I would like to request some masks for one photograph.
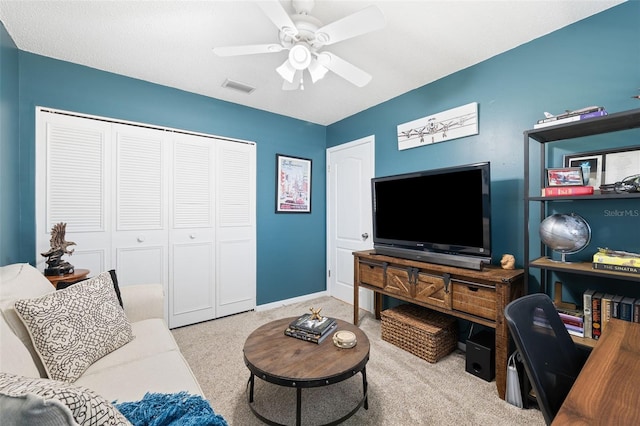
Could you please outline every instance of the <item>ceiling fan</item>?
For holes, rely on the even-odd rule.
[[[322,49],[326,46],[380,29],[385,26],[385,17],[377,6],[370,6],[324,26],[317,18],[310,15],[315,0],[292,0],[292,5],[296,13],[290,16],[278,0],[258,1],[257,4],[278,29],[279,43],[216,47],[212,51],[219,56],[231,56],[272,53],[288,50],[288,58],[276,70],[284,80],[283,90],[304,89],[304,71],[307,70],[313,83],[323,78],[329,70],[357,86],[362,87],[369,83],[371,75],[336,55]]]

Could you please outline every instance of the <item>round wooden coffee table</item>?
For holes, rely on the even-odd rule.
[[[297,316],[274,321],[259,327],[248,336],[243,349],[245,363],[250,371],[249,386],[249,405],[253,413],[266,424],[282,426],[266,418],[256,411],[254,404],[254,381],[256,376],[262,380],[282,386],[296,387],[296,424],[301,425],[301,389],[325,386],[343,381],[361,372],[363,383],[363,397],[352,411],[327,425],[335,425],[349,418],[363,406],[368,409],[366,370],[370,348],[369,340],[365,333],[353,324],[337,319],[336,331],[347,330],[355,333],[357,341],[356,346],[346,349],[336,347],[333,343],[332,336],[328,336],[322,343],[316,344],[284,335],[285,329]]]

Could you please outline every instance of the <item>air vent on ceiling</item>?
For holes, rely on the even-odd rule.
[[[222,85],[222,87],[223,87],[239,91],[243,93],[248,94],[252,93],[255,89],[255,87],[236,81],[228,79],[226,79]]]

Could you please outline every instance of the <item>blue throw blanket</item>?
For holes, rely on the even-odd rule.
[[[216,414],[207,401],[196,395],[191,395],[185,392],[171,394],[151,393],[146,393],[142,400],[135,402],[114,403],[115,407],[135,426],[229,426],[221,415]]]

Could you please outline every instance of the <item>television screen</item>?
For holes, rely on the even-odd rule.
[[[476,257],[486,263],[490,262],[491,254],[490,219],[490,166],[488,162],[377,178],[372,180],[374,246],[376,249],[395,248],[398,253],[405,249],[417,251]]]

